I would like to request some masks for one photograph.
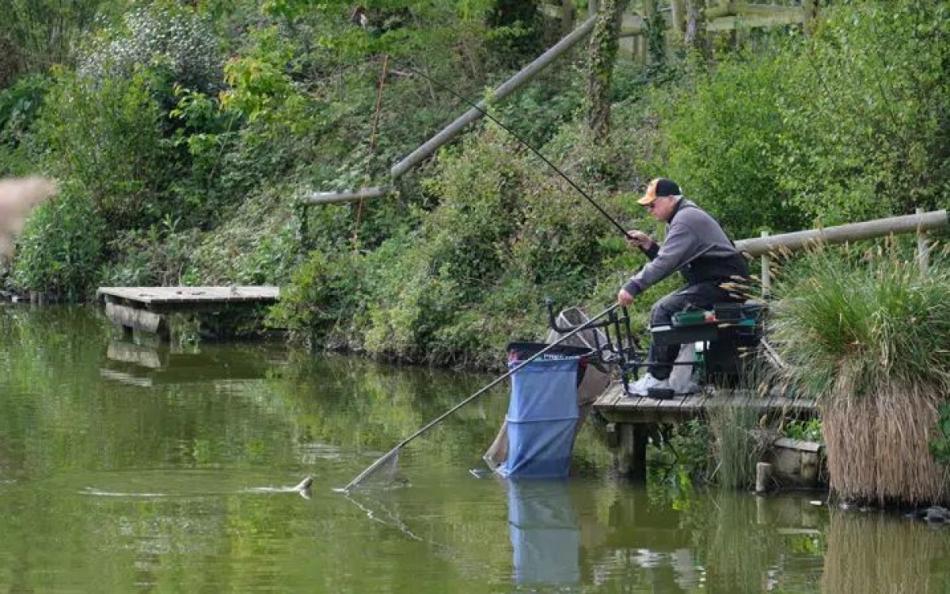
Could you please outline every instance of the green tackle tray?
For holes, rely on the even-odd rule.
[[[672,317],[672,327],[679,327],[701,325],[715,322],[714,313],[703,310],[692,310],[690,311],[676,313]],[[711,316],[712,319],[707,320],[707,316]]]

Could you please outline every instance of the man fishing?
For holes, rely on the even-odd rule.
[[[644,195],[637,201],[656,219],[667,223],[667,238],[660,246],[642,231],[634,230],[628,231],[628,244],[644,252],[650,261],[619,290],[617,297],[618,305],[629,306],[640,293],[677,271],[683,272],[687,285],[662,298],[652,306],[650,321],[651,327],[671,324],[673,315],[687,309],[710,309],[714,303],[744,300],[721,286],[748,276],[748,268],[744,257],[738,252],[717,221],[694,203],[683,196],[678,185],[669,179],[658,178],[650,182]],[[649,390],[671,390],[669,379],[680,345],[658,346],[651,344],[648,356],[648,372],[631,386],[631,393],[647,397]]]

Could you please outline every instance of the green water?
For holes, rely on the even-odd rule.
[[[462,592],[503,591],[706,592],[946,592],[950,587],[950,530],[935,530],[896,516],[833,511],[810,504],[811,494],[757,498],[746,494],[694,492],[671,473],[659,473],[645,489],[609,479],[609,457],[588,430],[582,435],[575,456],[580,475],[566,483],[514,482],[472,476],[503,415],[506,397],[504,388],[462,411],[425,439],[413,444],[401,459],[396,482],[349,498],[334,492],[386,449],[486,381],[486,376],[378,366],[352,358],[315,356],[274,345],[207,345],[178,354],[121,343],[95,309],[0,307],[0,592]],[[309,499],[287,490],[308,474],[315,478]]]

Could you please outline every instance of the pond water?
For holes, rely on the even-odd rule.
[[[932,529],[899,516],[831,510],[810,504],[816,493],[757,498],[748,494],[695,491],[673,471],[656,473],[645,488],[610,479],[610,458],[589,429],[581,435],[576,452],[577,476],[566,482],[507,482],[473,474],[505,411],[507,389],[501,388],[447,420],[443,426],[410,446],[400,460],[397,480],[348,496],[334,492],[389,447],[489,380],[489,376],[380,366],[352,358],[320,356],[275,345],[207,345],[177,353],[121,342],[95,309],[0,306],[0,591],[19,592],[483,592],[513,591],[696,592],[946,592],[950,587],[950,530]],[[289,489],[309,474],[315,479],[308,499]]]

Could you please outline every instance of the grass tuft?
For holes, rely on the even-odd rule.
[[[924,275],[915,262],[902,259],[897,248],[892,245],[861,254],[847,248],[839,252],[820,247],[793,264],[781,286],[783,298],[774,309],[772,335],[781,355],[789,365],[785,378],[804,396],[816,399],[822,415],[832,489],[843,498],[881,503],[922,503],[944,500],[950,492],[950,469],[935,462],[928,447],[936,429],[939,405],[950,398],[950,273],[939,261]]]

